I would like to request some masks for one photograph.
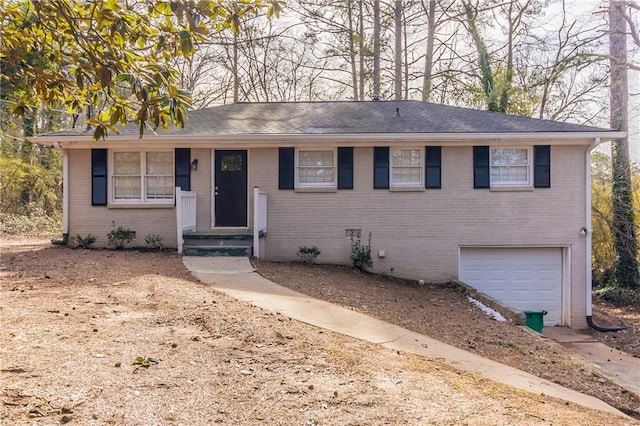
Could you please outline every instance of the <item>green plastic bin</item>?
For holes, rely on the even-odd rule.
[[[547,311],[524,311],[526,318],[526,326],[540,333],[541,333],[544,326],[544,322],[543,318],[547,313]]]

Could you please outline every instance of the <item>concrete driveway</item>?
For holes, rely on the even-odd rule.
[[[543,330],[543,335],[552,339],[567,348],[573,351],[587,361],[592,363],[600,368],[602,375],[608,378],[636,395],[640,396],[640,358],[636,358],[626,353],[610,347],[588,335],[565,327],[545,327]]]
[[[598,399],[569,389],[522,371],[449,345],[429,337],[342,307],[317,299],[313,298],[278,285],[255,273],[252,266],[247,258],[221,257],[193,257],[185,256],[182,261],[197,279],[230,296],[258,307],[275,312],[299,321],[379,345],[391,349],[416,354],[451,366],[459,370],[534,393],[547,395],[587,407],[626,417],[623,413]]]

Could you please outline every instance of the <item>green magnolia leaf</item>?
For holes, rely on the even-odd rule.
[[[119,135],[120,133],[118,129],[113,125],[107,125],[107,128],[113,132],[114,134]]]
[[[126,82],[130,83],[132,78],[133,78],[131,74],[127,73],[123,73],[125,74],[120,74],[115,77],[114,80],[117,82]]]
[[[109,121],[109,125],[113,126],[120,120],[120,116],[122,112],[121,110],[117,108],[113,108],[110,112]]]
[[[11,102],[10,104],[10,108],[12,108],[13,114],[18,116],[22,116],[25,115],[25,107],[22,105],[16,105],[12,107]]]
[[[189,57],[193,54],[193,46],[191,40],[192,39],[182,39],[180,43],[180,50],[182,54]]]
[[[175,101],[173,114],[168,110],[159,115],[155,115],[153,125],[159,126],[171,121],[182,125],[186,111],[183,107],[189,103],[189,93],[174,90],[179,87],[178,72],[166,64],[174,64],[179,55],[190,60],[200,43],[207,40],[210,31],[217,31],[230,27],[237,32],[245,16],[263,10],[278,17],[281,2],[268,2],[264,0],[244,0],[229,2],[159,0],[148,2],[109,0],[86,2],[71,0],[44,1],[40,0],[5,1],[0,9],[2,28],[2,46],[0,54],[3,71],[1,78],[3,98],[9,100],[12,111],[21,116],[29,112],[27,105],[42,105],[75,113],[87,103],[110,112],[94,122],[94,139],[105,138],[118,123],[125,125],[129,117],[135,117],[141,136],[146,128],[152,101],[157,105],[167,107],[169,97]]]
[[[98,127],[102,125],[102,123],[96,119],[90,118],[91,119],[87,119],[87,124],[92,126],[94,127]]]
[[[82,72],[77,72],[76,77],[76,83],[78,87],[78,88],[82,90],[84,87],[84,78]]]
[[[107,132],[105,127],[101,125],[100,125],[95,128],[93,135],[93,139],[94,141],[98,141],[99,139],[103,139],[103,141],[106,137]]]
[[[176,119],[174,122],[178,127],[183,128],[185,123],[184,120],[184,116],[183,111],[184,113],[184,108],[180,107],[178,107],[176,113]]]

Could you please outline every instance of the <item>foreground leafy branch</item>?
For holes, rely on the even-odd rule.
[[[178,2],[174,1],[124,2],[113,0],[98,0],[90,2],[79,2],[71,0],[23,1],[6,2],[0,10],[2,33],[0,40],[0,65],[4,99],[16,115],[24,117],[41,105],[66,109],[73,114],[92,105],[99,114],[90,118],[89,124],[95,127],[94,139],[105,138],[108,132],[118,133],[117,125],[133,121],[139,126],[140,137],[148,129],[167,128],[170,123],[183,127],[189,102],[189,93],[178,88],[178,72],[168,64],[178,56],[191,60],[198,44],[207,40],[211,33],[230,29],[238,32],[241,17],[266,9],[268,16],[279,15],[282,3],[276,0]]]

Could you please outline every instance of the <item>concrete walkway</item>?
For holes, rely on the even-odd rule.
[[[559,398],[583,406],[623,416],[624,414],[599,399],[574,391],[522,371],[471,353],[409,330],[327,302],[313,298],[278,285],[255,273],[252,266],[247,258],[215,257],[192,257],[185,256],[182,261],[197,279],[230,296],[258,307],[275,312],[299,321],[379,345],[394,350],[416,354],[451,366],[461,371],[473,374],[527,391]]]
[[[565,327],[545,327],[543,330],[543,335],[548,337],[576,353],[587,361],[594,364],[601,369],[602,375],[640,397],[640,358],[636,358],[626,353],[610,347],[588,335]]]

